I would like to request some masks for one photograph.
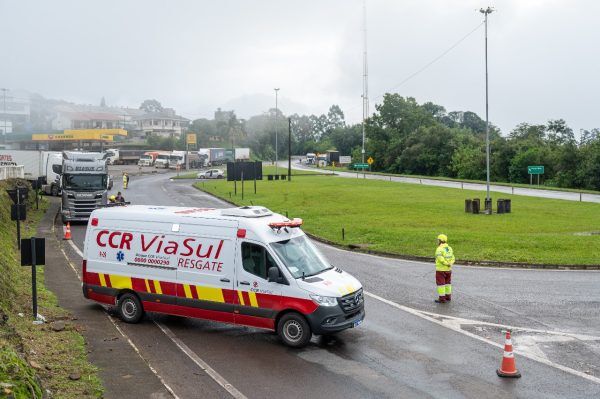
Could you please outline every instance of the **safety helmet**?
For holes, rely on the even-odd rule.
[[[438,240],[443,242],[447,242],[448,241],[448,237],[444,234],[439,234],[437,237]]]
[[[111,195],[109,198],[109,199],[111,202],[115,202],[116,201],[116,197],[115,195]]]

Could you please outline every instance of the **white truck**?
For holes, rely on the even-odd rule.
[[[106,150],[105,151],[105,156],[108,164],[111,165],[117,164],[120,158],[120,153],[119,149],[108,149]]]
[[[169,161],[168,168],[173,169],[185,169],[186,161],[186,152],[184,151],[172,151],[169,157]]]
[[[238,161],[249,161],[250,159],[250,149],[248,148],[235,148],[234,153],[236,163]]]
[[[0,150],[0,166],[13,166],[24,165],[24,178],[32,182],[37,181],[40,177],[42,181],[41,189],[44,193],[56,196],[60,194],[60,171],[63,161],[61,152],[55,152],[35,150]]]
[[[168,168],[169,166],[169,162],[170,152],[160,152],[157,156],[154,162],[154,167],[157,168]]]

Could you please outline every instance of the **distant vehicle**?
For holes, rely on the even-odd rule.
[[[168,168],[169,166],[169,161],[170,153],[168,152],[160,152],[157,156],[154,163],[154,167],[157,168]]]
[[[92,211],[106,204],[108,184],[107,163],[102,153],[80,152],[68,152],[64,151],[63,156],[61,186],[62,190],[61,213],[63,223],[70,221],[87,221]]]
[[[119,149],[106,149],[104,152],[104,156],[108,164],[111,165],[118,164],[119,159],[120,157],[120,153]]]
[[[139,166],[153,166],[156,159],[160,152],[156,151],[148,151],[141,155],[139,160],[138,163]]]
[[[169,156],[169,161],[168,168],[172,169],[176,169],[178,166],[180,169],[184,169],[186,164],[186,152],[184,151],[172,151],[170,155]]]
[[[306,156],[306,164],[313,164],[315,163],[316,155],[315,153],[307,153]]]
[[[236,148],[234,149],[235,161],[249,161],[250,159],[250,149],[248,148]]]
[[[11,166],[24,165],[24,178],[32,182],[36,182],[40,179],[42,183],[41,189],[46,194],[50,194],[56,196],[60,195],[60,179],[62,163],[62,152],[55,152],[32,150],[0,150],[0,166]]]
[[[108,175],[108,181],[107,186],[108,190],[111,190],[113,187],[113,183],[114,179],[112,175]]]
[[[200,172],[197,174],[197,178],[200,179],[220,179],[224,178],[224,171],[219,169],[211,169],[209,170]]]

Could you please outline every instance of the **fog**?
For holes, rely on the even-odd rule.
[[[273,88],[280,87],[280,107],[284,113],[324,113],[331,104],[339,104],[351,123],[361,118],[362,32],[362,0],[239,1],[16,1],[0,0],[0,87],[29,90],[47,97],[97,105],[104,96],[108,105],[137,107],[146,98],[155,98],[188,118],[211,117],[215,108],[234,109],[241,118],[262,112],[275,105]],[[579,0],[506,0],[497,2],[430,0],[401,1],[367,0],[367,18],[371,111],[381,95],[392,88],[403,96],[414,96],[419,102],[432,101],[452,110],[472,110],[484,117],[484,32],[483,25],[435,63],[400,86],[396,85],[450,48],[479,25],[484,17],[476,10],[489,5],[496,7],[489,24],[490,118],[506,135],[518,122],[542,123],[552,118],[564,118],[574,130],[600,127],[596,112],[600,90],[597,17],[600,13],[600,2]]]

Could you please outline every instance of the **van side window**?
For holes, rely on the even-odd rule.
[[[254,244],[246,242],[241,243],[242,252],[242,264],[245,271],[262,278],[266,280],[268,275],[268,269],[276,264],[274,260],[264,247]]]

